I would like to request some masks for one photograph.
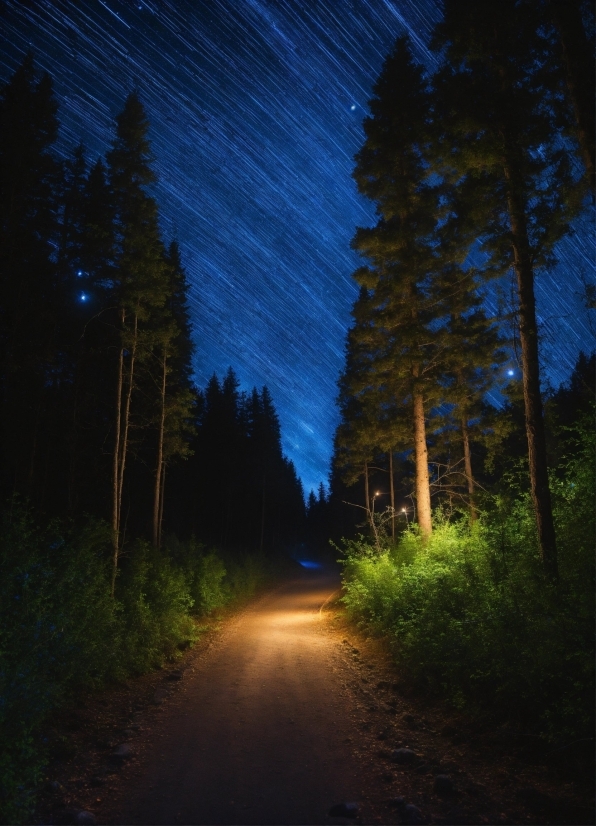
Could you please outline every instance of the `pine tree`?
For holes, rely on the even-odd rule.
[[[167,296],[167,268],[159,232],[156,200],[147,194],[146,188],[156,180],[150,167],[151,155],[147,136],[148,124],[145,112],[137,94],[133,92],[128,96],[123,111],[117,118],[116,138],[107,157],[115,215],[116,241],[116,261],[114,285],[119,339],[116,373],[112,494],[112,523],[114,556],[112,592],[114,588],[121,543],[121,517],[125,471],[130,444],[135,384],[139,367],[143,367],[151,351],[152,338],[151,319],[163,307]]]
[[[152,540],[155,547],[159,547],[161,543],[164,505],[165,477],[167,464],[176,457],[186,458],[190,453],[189,442],[193,432],[192,411],[195,396],[190,381],[190,361],[193,350],[186,296],[188,288],[177,244],[173,241],[166,255],[167,271],[169,282],[164,306],[159,313],[155,313],[152,321],[153,341],[151,370],[154,384],[158,391],[156,402],[157,444],[154,480],[152,527]]]
[[[356,281],[371,292],[369,325],[360,325],[369,339],[374,336],[374,383],[391,394],[398,405],[407,404],[411,411],[416,474],[416,496],[419,526],[427,537],[432,531],[427,435],[427,412],[435,397],[436,371],[444,346],[440,329],[430,335],[428,327],[435,299],[433,295],[433,276],[439,264],[433,237],[440,214],[439,189],[427,176],[428,163],[425,146],[429,141],[431,100],[422,69],[414,64],[406,38],[399,38],[373,89],[374,96],[370,103],[371,115],[364,123],[366,142],[356,157],[355,178],[360,192],[375,202],[380,219],[374,228],[358,230],[352,246],[370,262],[355,273]]]
[[[547,264],[555,242],[564,234],[578,204],[578,190],[570,171],[567,154],[560,138],[565,117],[556,80],[548,62],[548,44],[540,27],[534,4],[512,0],[497,5],[487,0],[446,0],[444,21],[438,28],[436,40],[443,50],[445,62],[436,82],[437,121],[444,126],[443,136],[445,164],[460,175],[458,186],[460,206],[481,238],[483,250],[490,256],[489,268],[499,273],[513,266],[518,284],[520,336],[531,486],[541,550],[546,571],[554,578],[557,572],[556,545],[549,490],[540,382],[534,288],[534,271]]]

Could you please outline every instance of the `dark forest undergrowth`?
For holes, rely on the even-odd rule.
[[[53,522],[42,528],[24,504],[14,500],[3,515],[0,542],[0,788],[0,822],[25,823],[32,812],[52,747],[44,733],[49,720],[56,712],[79,702],[89,692],[95,693],[176,661],[211,625],[216,611],[237,607],[280,574],[284,563],[258,554],[228,555],[208,549],[195,541],[181,542],[172,537],[160,551],[140,540],[131,543],[122,559],[114,600],[111,596],[111,533],[105,524],[91,519],[75,523]]]
[[[486,498],[480,517],[470,525],[468,516],[448,517],[439,513],[432,537],[425,542],[414,526],[407,529],[393,547],[387,540],[374,545],[363,537],[344,543],[344,602],[351,617],[363,627],[387,638],[404,682],[424,696],[441,698],[457,711],[473,715],[493,725],[512,725],[520,736],[537,739],[549,751],[557,750],[569,757],[580,755],[587,769],[593,762],[594,730],[594,439],[591,427],[573,442],[568,458],[561,461],[551,480],[559,555],[559,580],[555,583],[546,578],[540,557],[529,496],[513,477],[500,494]]]

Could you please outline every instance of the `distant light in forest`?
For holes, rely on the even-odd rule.
[[[86,293],[81,293],[79,299],[82,302],[86,302],[88,299],[88,297]]]
[[[515,371],[511,369],[507,371],[509,376],[513,376],[515,373]]]
[[[298,560],[299,564],[303,567],[309,569],[318,569],[322,567],[323,566],[319,563],[313,561],[307,560]]]

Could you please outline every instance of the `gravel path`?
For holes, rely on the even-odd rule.
[[[331,597],[339,591],[338,574],[306,570],[211,630],[176,666],[137,678],[66,711],[53,739],[70,744],[73,757],[54,760],[37,822],[48,824],[415,824],[594,824],[593,783],[589,772],[579,772],[581,755],[563,751],[564,760],[553,760],[531,748],[533,742],[510,726],[482,725],[424,697],[407,692],[385,644],[351,626]],[[354,802],[359,808],[355,820],[328,814],[336,804]]]
[[[337,674],[342,665],[337,639],[324,633],[321,607],[340,585],[336,574],[305,571],[304,575],[260,599],[227,626],[214,645],[195,661],[193,674],[185,673],[184,682],[150,736],[153,748],[136,747],[145,753],[140,772],[130,783],[120,811],[112,813],[112,822],[138,824],[311,824],[348,822],[327,816],[331,805],[362,796],[360,762],[349,745],[354,733]]]

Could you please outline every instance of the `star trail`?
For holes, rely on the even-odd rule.
[[[14,72],[28,50],[33,50],[37,66],[53,76],[61,126],[58,150],[65,157],[82,139],[90,161],[105,153],[113,137],[114,120],[130,90],[137,87],[149,116],[164,239],[178,238],[191,286],[190,299],[196,347],[194,369],[198,386],[233,365],[244,389],[267,384],[280,414],[285,452],[294,462],[307,492],[327,478],[334,430],[337,424],[336,381],[343,364],[344,338],[357,288],[350,275],[359,262],[349,245],[356,226],[373,223],[373,208],[358,196],[351,177],[353,158],[363,140],[362,123],[373,84],[395,37],[408,32],[417,58],[430,66],[433,58],[426,45],[439,14],[439,3],[426,0],[151,0],[78,0],[74,2],[6,2],[0,4],[2,27],[1,73],[3,82]],[[546,379],[555,386],[568,377],[580,349],[590,352],[596,346],[595,329],[581,298],[587,283],[594,283],[594,249],[591,216],[585,216],[558,249],[559,264],[537,280],[538,313],[543,335],[542,353]]]

